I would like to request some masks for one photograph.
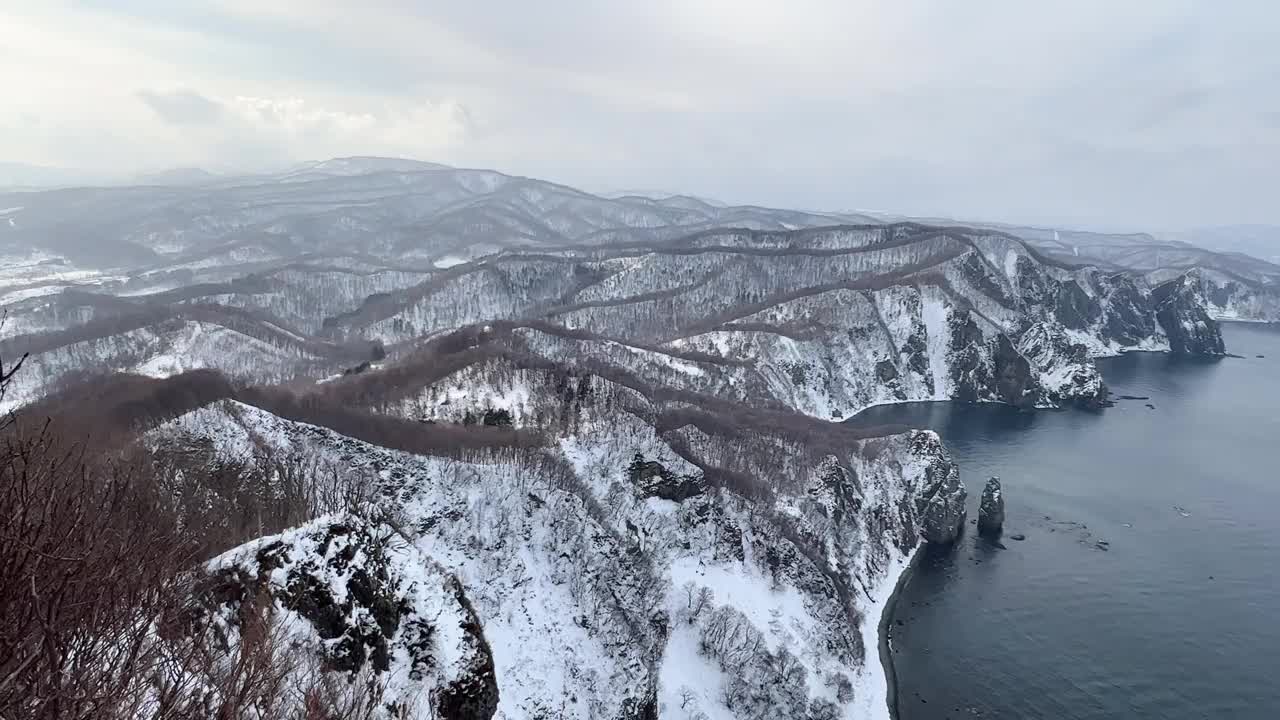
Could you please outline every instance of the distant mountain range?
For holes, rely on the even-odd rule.
[[[1233,225],[1180,231],[1157,233],[1157,237],[1163,240],[1186,243],[1211,250],[1246,254],[1280,265],[1280,226],[1270,225]]]

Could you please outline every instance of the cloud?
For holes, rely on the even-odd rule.
[[[156,91],[142,90],[137,93],[138,98],[155,112],[160,118],[174,125],[206,125],[219,121],[223,112],[223,105],[191,90]]]
[[[1275,133],[1280,57],[1271,48],[1280,28],[1280,8],[1261,0],[1242,0],[1211,8],[1196,0],[989,0],[976,4],[929,0],[795,0],[783,9],[768,0],[656,0],[646,3],[422,3],[409,0],[367,0],[357,9],[339,0],[187,0],[86,0],[73,6],[52,0],[0,9],[6,39],[0,71],[7,107],[0,110],[0,157],[45,165],[203,164],[248,165],[349,154],[393,154],[534,175],[593,188],[656,186],[748,202],[835,208],[858,207],[1035,222],[1066,222],[1137,228],[1230,221],[1280,222],[1266,189],[1280,185],[1280,137]],[[22,113],[40,118],[39,124],[17,122]]]
[[[385,104],[375,108],[336,109],[317,105],[297,97],[275,98],[236,96],[226,104],[231,119],[226,128],[232,137],[252,146],[273,145],[291,159],[318,158],[363,154],[383,154],[399,156],[428,157],[447,151],[465,142],[471,127],[470,115],[464,106],[454,101],[412,100]]]
[[[180,138],[193,154],[182,158],[183,163],[228,166],[244,170],[261,170],[302,160],[355,155],[384,155],[406,157],[440,157],[463,147],[475,128],[468,108],[455,101],[417,98],[348,101],[336,107],[299,97],[271,97],[236,95],[224,98],[190,89],[167,92],[142,91],[136,94],[164,124],[173,138]]]

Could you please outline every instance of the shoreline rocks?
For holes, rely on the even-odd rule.
[[[989,534],[998,534],[1002,531],[1005,513],[1001,482],[998,477],[991,477],[987,482],[982,493],[979,510],[978,527],[980,533]]]

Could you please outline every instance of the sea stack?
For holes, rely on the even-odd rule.
[[[998,477],[991,477],[987,482],[982,493],[979,510],[978,528],[981,533],[996,534],[1001,532],[1004,520],[1004,504],[1002,493],[1001,483]]]

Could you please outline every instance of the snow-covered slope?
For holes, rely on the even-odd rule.
[[[492,716],[499,701],[492,654],[478,619],[458,580],[425,555],[393,526],[373,523],[358,515],[346,513],[321,518],[287,532],[249,542],[210,561],[204,570],[209,576],[200,599],[208,610],[209,619],[227,639],[229,656],[243,643],[245,619],[265,612],[291,654],[313,657],[325,671],[355,678],[362,673],[379,676],[378,697],[382,717],[458,720]],[[309,670],[312,664],[303,662],[295,672]]]
[[[209,368],[219,370],[231,377],[260,382],[281,382],[289,380],[300,368],[319,365],[318,359],[296,346],[273,344],[219,325],[189,320],[172,320],[95,338],[75,342],[30,355],[12,381],[0,409],[9,409],[28,403],[82,375],[98,375],[109,372],[123,372],[154,377],[168,377],[192,370]]]
[[[550,250],[537,254],[509,252],[424,275],[390,272],[358,273],[302,266],[201,291],[160,293],[177,307],[251,308],[255,318],[288,317],[273,324],[314,355],[329,341],[297,334],[309,330],[350,343],[378,342],[406,352],[423,340],[489,324],[515,321],[510,347],[553,362],[591,369],[609,365],[654,383],[731,397],[745,404],[786,407],[822,418],[844,419],[869,406],[886,402],[953,399],[1051,407],[1074,402],[1093,406],[1105,401],[1105,388],[1090,358],[1131,350],[1169,350],[1166,321],[1181,327],[1183,320],[1157,314],[1148,283],[1139,276],[1051,262],[1011,236],[954,229],[906,225],[767,232],[736,230],[707,232],[660,244]],[[59,349],[71,359],[36,357],[36,363],[64,370],[112,367],[159,372],[173,364],[172,355],[155,346],[130,363]],[[263,366],[261,380],[333,369],[304,355]],[[231,369],[228,358],[258,356],[259,347],[220,349],[215,358],[192,352],[188,365]],[[1185,317],[1206,303],[1203,293],[1192,293],[1178,306]],[[97,301],[95,316],[116,310]],[[360,289],[382,288],[357,301]]]
[[[1096,404],[1106,397],[1092,358],[1132,350],[1169,350],[1169,343],[1145,280],[1127,274],[1064,266],[1045,261],[1012,237],[923,230],[862,228],[780,233],[733,232],[696,236],[683,245],[614,257],[596,252],[596,259],[575,265],[574,276],[585,279],[581,289],[532,281],[517,286],[502,272],[468,273],[433,284],[431,330],[437,333],[457,322],[522,315],[531,320],[500,338],[513,347],[551,361],[584,369],[615,367],[649,383],[733,398],[742,403],[793,408],[817,417],[843,419],[868,406],[884,402],[951,399],[994,401],[1041,407],[1073,402]],[[386,307],[393,315],[350,327],[392,342],[400,338],[387,327],[417,327],[423,317],[415,304],[396,312],[394,302]],[[440,298],[464,297],[468,315],[441,318]],[[505,268],[503,255],[487,261],[486,267]],[[514,265],[528,275],[529,259]],[[542,267],[564,264],[554,255]],[[1192,296],[1186,308],[1203,303]]]
[[[690,711],[716,718],[759,717],[863,718],[886,716],[885,682],[876,652],[876,628],[884,604],[930,518],[949,507],[954,531],[957,475],[936,436],[923,431],[862,440],[832,425],[835,453],[777,435],[752,432],[750,442],[769,446],[752,473],[730,439],[689,426],[661,430],[649,420],[661,411],[638,394],[594,377],[568,424],[541,450],[484,453],[470,458],[432,457],[388,450],[226,400],[161,425],[147,436],[152,444],[174,446],[202,439],[226,459],[268,452],[277,463],[298,463],[317,473],[354,473],[369,477],[399,531],[376,551],[356,540],[379,530],[332,517],[231,551],[209,565],[238,587],[265,587],[303,644],[349,668],[354,653],[394,677],[396,692],[430,697],[483,663],[479,647],[491,649],[500,718],[622,718],[685,717]],[[471,654],[456,650],[461,635],[433,632],[432,672],[410,672],[422,649],[410,632],[418,618],[443,629],[467,625],[444,586],[452,576],[475,613],[485,642],[470,642]],[[373,566],[378,595],[403,606],[398,624],[379,622],[373,606],[350,601],[357,571]],[[339,621],[311,607],[297,598],[302,587],[341,611]],[[664,478],[684,478],[685,492],[672,495]]]
[[[1209,269],[1198,268],[1187,274],[1200,285],[1200,291],[1206,301],[1208,312],[1214,319],[1228,321],[1261,322],[1280,323],[1280,274],[1266,282],[1252,282],[1240,277]]]

